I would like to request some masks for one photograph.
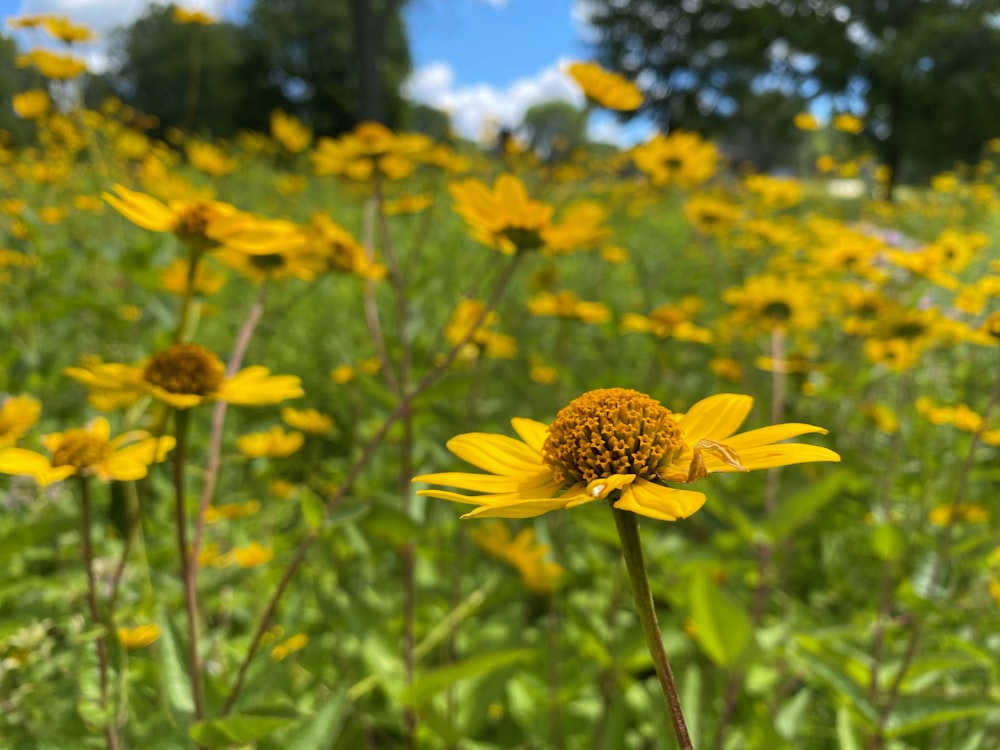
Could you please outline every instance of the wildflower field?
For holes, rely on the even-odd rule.
[[[27,60],[49,78],[49,89],[22,92],[11,105],[36,128],[36,146],[0,147],[0,560],[0,748],[54,750],[89,748],[624,748],[986,750],[1000,746],[1000,404],[1000,181],[997,152],[885,200],[884,169],[828,154],[799,177],[773,177],[727,161],[717,146],[688,131],[659,135],[630,150],[578,149],[559,161],[543,161],[513,141],[489,147],[364,124],[339,138],[317,137],[299,120],[275,111],[269,132],[210,142],[177,130],[157,139],[139,115],[112,99],[91,110],[72,101],[73,58],[36,50]],[[587,63],[571,71],[594,108],[634,109],[638,90]],[[858,175],[859,195],[835,197],[836,174]],[[847,138],[858,123],[834,123]]]

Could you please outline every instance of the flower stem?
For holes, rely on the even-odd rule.
[[[187,544],[187,525],[185,507],[185,470],[187,441],[188,411],[183,409],[175,409],[175,431],[176,445],[173,453],[175,494],[175,518],[177,545],[180,563],[188,630],[188,662],[195,721],[201,721],[204,717],[204,704],[198,638],[198,618],[195,579],[197,567]]]
[[[625,565],[631,582],[636,609],[640,620],[677,739],[681,750],[693,750],[680,702],[678,691],[664,646],[651,595],[642,552],[637,522],[633,513],[612,508],[615,521],[622,548]]]
[[[109,636],[98,603],[91,530],[92,516],[90,490],[87,477],[80,476],[81,500],[81,518],[82,552],[88,585],[87,598],[92,625],[106,629],[96,638],[99,676],[99,696],[101,711],[108,711],[108,659],[107,640]],[[120,746],[112,718],[108,715],[104,729],[105,738],[108,750],[117,750]]]

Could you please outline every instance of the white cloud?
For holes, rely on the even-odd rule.
[[[554,100],[566,101],[580,107],[584,104],[583,95],[573,81],[563,70],[569,60],[562,60],[543,69],[531,77],[519,79],[502,88],[486,84],[456,86],[454,69],[447,62],[435,62],[415,70],[404,84],[404,94],[412,101],[424,103],[447,112],[451,117],[454,130],[462,137],[477,140],[501,127],[515,127],[520,124],[526,111],[533,105]],[[588,136],[594,140],[609,142],[621,146],[629,146],[646,139],[652,133],[652,126],[642,121],[623,126],[616,121],[613,116],[605,113],[594,113],[588,125]]]

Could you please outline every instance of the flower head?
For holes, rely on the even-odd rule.
[[[176,442],[169,436],[156,438],[143,431],[131,431],[111,439],[108,420],[102,417],[94,420],[85,427],[47,435],[42,439],[50,456],[21,448],[8,448],[0,451],[0,473],[31,476],[42,486],[76,475],[85,476],[95,475],[104,482],[113,480],[124,481],[136,480],[146,476],[150,463],[163,461]]]
[[[704,493],[668,486],[695,482],[710,473],[748,471],[813,461],[840,461],[838,453],[815,445],[777,442],[806,433],[826,433],[824,428],[798,423],[781,424],[734,435],[752,407],[752,397],[725,393],[698,401],[685,415],[674,414],[650,396],[629,389],[609,388],[587,392],[559,411],[551,425],[515,417],[511,424],[521,439],[475,432],[455,437],[448,444],[449,451],[491,474],[445,473],[418,476],[414,481],[478,492],[474,496],[443,490],[421,490],[420,494],[479,506],[464,516],[531,517],[556,509],[573,507],[602,498],[612,499],[614,507],[658,519],[671,521],[691,515],[705,503]]]
[[[7,447],[14,444],[25,432],[36,424],[41,410],[41,405],[38,400],[30,396],[23,395],[6,397],[0,405],[0,448]]]
[[[616,73],[610,72],[593,62],[575,62],[568,66],[567,71],[583,92],[589,101],[609,109],[624,111],[634,111],[642,102],[642,95],[637,86]]]

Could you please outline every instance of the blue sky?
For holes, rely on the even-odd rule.
[[[581,10],[587,0],[409,0],[405,13],[414,69],[405,91],[410,98],[449,111],[458,134],[471,138],[486,137],[499,126],[516,127],[528,106],[553,99],[562,99],[580,105],[583,98],[563,71],[566,62],[589,56]],[[101,32],[139,17],[151,0],[0,0],[0,17],[45,12],[66,14],[74,21],[87,24]],[[621,127],[612,116],[595,114],[590,123],[590,137],[630,145],[649,136],[652,128],[644,121]],[[179,0],[184,7],[198,7],[224,17],[236,18],[247,0]],[[91,59],[100,58],[100,49],[93,51]]]

